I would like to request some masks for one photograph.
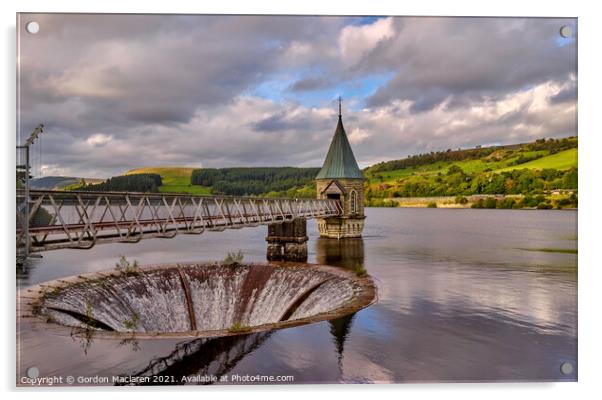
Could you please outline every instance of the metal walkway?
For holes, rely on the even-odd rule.
[[[146,238],[171,238],[180,233],[199,234],[207,230],[219,231],[289,221],[298,218],[319,218],[342,215],[341,205],[338,200],[295,199],[215,196],[199,196],[182,194],[106,192],[82,192],[29,190],[29,214],[21,205],[25,203],[25,191],[17,190],[17,247],[25,247],[28,242],[30,252],[64,248],[88,249],[99,243],[118,242],[129,242],[134,243]]]

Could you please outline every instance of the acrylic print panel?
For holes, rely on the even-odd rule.
[[[18,14],[17,247],[17,386],[212,384],[252,384],[561,381],[577,381],[577,20],[570,18],[471,18],[421,17],[49,14]]]

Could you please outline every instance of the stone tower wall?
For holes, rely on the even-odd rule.
[[[327,188],[331,182],[335,181],[347,191],[347,195],[342,195],[343,210],[345,216],[351,216],[351,194],[352,190],[355,190],[357,194],[357,202],[355,215],[362,217],[364,216],[364,180],[358,179],[322,179],[316,181],[317,185],[317,195],[318,199],[324,199],[328,197],[322,192]]]
[[[321,179],[317,181],[317,198],[322,199],[327,198],[327,194],[322,192],[335,180],[339,185],[345,189],[346,194],[341,194],[341,200],[343,207],[343,216],[339,217],[326,218],[317,220],[319,232],[322,237],[339,238],[346,238],[361,237],[364,225],[364,196],[363,179]],[[351,213],[352,193],[354,190],[357,194],[356,212]]]

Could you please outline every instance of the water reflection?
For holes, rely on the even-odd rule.
[[[227,337],[198,339],[177,344],[171,354],[164,357],[152,359],[145,368],[121,376],[128,377],[128,383],[116,383],[116,385],[130,385],[132,381],[138,381],[142,385],[177,385],[187,382],[198,384],[212,384],[218,381],[242,360],[248,354],[259,348],[270,336],[272,332],[263,332],[246,335],[232,336]],[[177,379],[160,381],[137,379],[147,377],[161,377],[177,377]],[[207,378],[215,376],[215,380]],[[190,377],[201,377],[194,379]]]
[[[358,265],[364,267],[365,258],[364,253],[364,240],[361,238],[349,238],[341,240],[321,237],[316,240],[316,258],[318,263],[323,264],[336,266],[349,269],[353,269]]]
[[[342,372],[342,366],[344,350],[345,342],[351,330],[353,320],[356,314],[354,313],[347,316],[334,320],[329,321],[330,327],[330,332],[333,337],[333,340],[335,344],[337,353],[337,357],[339,368]]]
[[[523,250],[519,248],[556,249],[576,248],[577,212],[552,211],[407,209],[369,209],[364,239],[339,240],[319,238],[315,223],[308,223],[310,261],[352,269],[358,264],[364,266],[377,283],[379,302],[357,313],[337,320],[276,331],[255,349],[230,359],[228,374],[295,375],[295,383],[472,381],[513,380],[577,380],[577,254]],[[209,232],[200,236],[180,236],[172,241],[153,239],[136,244],[108,244],[88,250],[60,250],[44,253],[44,259],[33,261],[26,278],[19,278],[20,288],[66,276],[112,268],[120,253],[143,264],[220,260],[229,251],[241,248],[248,262],[265,261],[265,226],[219,233]],[[143,373],[156,359],[168,357],[179,349],[177,340],[141,340],[139,346],[117,345],[116,341],[98,340],[84,354],[79,341],[19,323],[19,377],[30,365],[38,367],[41,375],[64,374],[105,375]],[[230,347],[224,341],[203,347],[205,354],[179,358],[173,365],[174,371],[189,373],[218,370],[220,354],[213,346]],[[560,364],[566,360],[574,364],[575,372],[565,376],[560,373]]]
[[[347,238],[342,240],[321,237],[316,240],[316,258],[318,263],[323,264],[336,266],[348,269],[365,268],[364,241],[362,238]],[[343,363],[342,365],[345,343],[350,333],[355,314],[354,313],[341,318],[329,321],[330,330],[336,349],[339,369],[342,373]]]

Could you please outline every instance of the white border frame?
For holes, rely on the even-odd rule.
[[[84,2],[80,0],[56,0],[52,2],[41,0],[6,0],[0,3],[3,32],[1,118],[4,130],[2,176],[6,195],[0,197],[0,205],[5,221],[13,221],[14,188],[15,102],[15,47],[15,12],[78,12],[266,14],[423,15],[579,17],[578,53],[580,158],[579,252],[579,383],[537,384],[440,384],[360,386],[356,385],[316,386],[249,386],[206,388],[177,388],[178,396],[186,397],[213,396],[264,398],[268,396],[306,397],[315,393],[331,397],[340,391],[350,398],[362,398],[374,391],[385,397],[414,396],[418,395],[433,398],[446,397],[468,399],[506,399],[518,393],[546,395],[547,399],[582,397],[589,397],[600,390],[597,374],[600,369],[600,331],[599,306],[602,302],[599,285],[602,281],[600,261],[596,250],[600,245],[600,208],[598,203],[601,199],[599,153],[602,148],[600,125],[597,121],[600,117],[600,72],[602,68],[598,41],[602,36],[600,16],[593,1],[563,1],[529,2],[522,0],[506,0],[493,3],[473,0],[402,2],[373,0],[369,1],[348,0],[344,2],[330,2],[311,0],[289,2],[274,0],[233,1],[227,0],[203,3],[183,0],[128,2],[121,0],[93,0]],[[10,227],[4,227],[0,241],[4,258],[3,299],[5,322],[0,330],[4,347],[0,373],[4,390],[13,391],[8,397],[81,398],[82,394],[63,389],[45,389],[44,393],[14,392],[15,371],[15,274],[12,268],[14,260],[14,237]],[[128,398],[139,395],[126,390],[94,389],[82,389],[91,394],[106,398],[108,390],[115,398]],[[144,390],[149,398],[163,398],[169,389],[153,388]]]

